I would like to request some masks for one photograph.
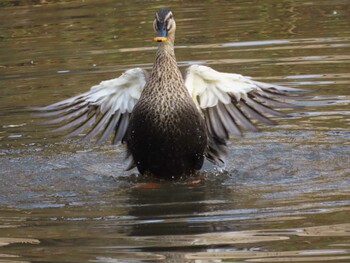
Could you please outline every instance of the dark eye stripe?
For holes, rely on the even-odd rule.
[[[157,20],[155,19],[153,23],[153,26],[155,30],[158,30]]]
[[[173,16],[172,12],[169,12],[165,18],[165,22],[166,21],[173,18]]]

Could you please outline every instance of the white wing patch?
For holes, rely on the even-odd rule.
[[[131,113],[136,103],[140,97],[141,93],[146,82],[145,74],[143,70],[139,68],[134,68],[136,69],[131,69],[123,73],[119,78],[103,81],[99,84],[92,87],[90,91],[86,97],[86,101],[92,104],[100,107],[101,113],[105,113],[108,110],[114,112],[118,110],[123,114],[126,112]]]
[[[91,87],[90,91],[68,99],[43,107],[32,108],[40,113],[34,114],[39,117],[56,117],[44,123],[49,124],[61,123],[64,124],[54,131],[72,130],[66,136],[74,136],[90,128],[84,139],[88,140],[100,134],[97,143],[102,143],[114,132],[113,144],[120,142],[124,138],[128,124],[129,116],[138,100],[145,85],[148,76],[146,72],[139,68],[134,68],[126,71],[119,77],[114,79],[103,81],[99,84]]]
[[[261,90],[250,79],[239,74],[221,73],[209,67],[198,65],[193,65],[188,69],[185,84],[195,102],[200,98],[199,106],[203,109],[216,106],[220,100],[224,105],[230,103],[233,95],[238,102],[243,97],[245,99],[248,93],[254,90]]]
[[[238,74],[224,73],[216,71],[211,68],[200,65],[193,65],[188,68],[186,77],[185,84],[194,102],[205,118],[209,140],[207,153],[207,158],[214,163],[223,165],[224,161],[226,141],[229,139],[230,135],[237,136],[242,136],[243,130],[258,132],[256,124],[261,123],[268,125],[274,125],[277,123],[265,115],[271,116],[286,117],[287,115],[274,109],[275,108],[295,108],[296,105],[280,101],[287,99],[297,99],[297,96],[292,96],[293,93],[305,93],[304,90],[264,83],[256,81]]]

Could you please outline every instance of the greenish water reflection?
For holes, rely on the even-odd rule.
[[[228,169],[224,174],[206,164],[202,180],[194,185],[186,181],[162,182],[158,188],[143,189],[138,186],[152,179],[124,172],[123,148],[82,144],[78,139],[66,140],[39,125],[25,109],[30,106],[44,105],[82,92],[102,80],[114,78],[126,69],[138,66],[149,69],[153,62],[155,51],[152,27],[154,12],[162,4],[157,1],[49,1],[9,1],[0,3],[0,172],[0,262],[220,262],[284,262],[288,261],[311,262],[349,262],[350,252],[350,162],[349,158],[350,94],[350,14],[347,0],[295,1],[168,1],[177,21],[176,55],[181,68],[194,63],[209,65],[218,70],[251,76],[259,80],[316,90],[317,99],[300,103],[305,107],[276,127],[263,128],[263,132],[232,140]]]

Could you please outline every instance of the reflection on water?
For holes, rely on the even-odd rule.
[[[0,262],[252,262],[350,262],[350,161],[349,157],[350,143],[350,75],[349,71],[350,17],[347,0],[325,1],[235,1],[169,2],[177,21],[176,53],[181,70],[190,64],[207,64],[218,70],[252,76],[259,80],[315,90],[316,97],[299,103],[303,108],[276,127],[265,127],[263,132],[231,140],[228,170],[221,173],[208,163],[197,181],[156,182],[153,188],[141,187],[154,179],[124,172],[124,148],[83,144],[77,139],[65,140],[33,121],[26,108],[35,105],[44,105],[76,94],[103,80],[117,76],[126,68],[140,66],[148,69],[152,66],[155,50],[151,25],[154,12],[159,6],[158,1],[1,1],[0,6],[0,43],[1,51],[0,80]]]

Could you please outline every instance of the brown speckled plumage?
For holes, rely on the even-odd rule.
[[[153,69],[139,100],[132,113],[127,133],[126,140],[129,152],[131,153],[138,168],[141,173],[149,173],[164,177],[168,177],[178,176],[201,168],[203,163],[204,155],[204,151],[207,144],[207,139],[204,121],[196,107],[185,86],[182,75],[177,65],[173,44],[174,35],[170,34],[168,41],[160,43],[156,56]]]

